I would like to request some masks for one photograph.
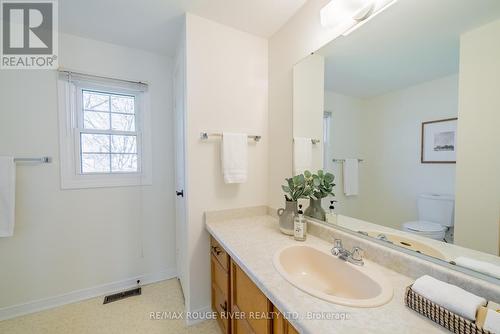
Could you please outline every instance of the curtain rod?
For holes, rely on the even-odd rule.
[[[148,86],[148,82],[135,81],[123,79],[114,78],[102,76],[94,74],[86,73],[81,72],[63,68],[58,68],[58,72],[63,73],[80,75],[92,77],[102,79],[108,80],[112,80],[130,83],[135,84],[144,85]]]
[[[50,163],[52,162],[52,158],[50,157],[41,157],[39,158],[13,158],[14,162],[20,162],[37,163]]]

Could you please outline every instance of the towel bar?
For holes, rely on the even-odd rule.
[[[311,138],[311,143],[314,145],[318,144],[322,141],[319,139],[318,139]]]
[[[332,161],[336,163],[341,163],[345,162],[345,159],[333,159]],[[363,159],[358,159],[357,158],[358,162],[362,162],[365,160]]]
[[[221,133],[212,133],[202,132],[200,135],[200,139],[202,140],[206,140],[210,137],[209,136],[217,137],[221,137],[224,135]],[[258,135],[248,135],[249,140],[250,139],[252,139],[256,142],[258,142],[260,141],[262,137]]]

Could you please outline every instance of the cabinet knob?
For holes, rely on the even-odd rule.
[[[222,252],[222,250],[217,246],[212,246],[212,252],[216,254],[217,256],[221,254]]]

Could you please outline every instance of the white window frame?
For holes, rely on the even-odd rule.
[[[142,110],[139,102],[141,97],[140,93],[122,89],[112,88],[107,88],[102,86],[91,84],[87,84],[85,85],[77,85],[76,90],[77,127],[75,133],[75,151],[80,153],[76,157],[76,173],[82,174],[81,169],[81,133],[98,134],[133,135],[137,137],[138,172],[135,172],[136,174],[141,172],[142,168],[142,131],[143,127],[142,122]],[[83,92],[85,91],[105,94],[131,96],[134,97],[135,123],[136,130],[132,132],[125,131],[105,130],[97,130],[84,128],[83,105]],[[101,173],[85,173],[84,175],[97,174],[134,174],[134,172],[123,172]]]
[[[151,129],[149,101],[149,94],[145,85],[128,83],[123,81],[83,75],[72,75],[62,71],[58,81],[59,103],[60,160],[61,164],[61,189],[71,189],[151,185],[152,181],[151,156]],[[82,92],[86,90],[111,94],[120,94],[134,96],[135,100],[135,122],[137,138],[138,172],[88,173],[83,174],[81,170],[81,147],[80,143],[81,133],[109,133],[109,131],[91,130],[83,128],[83,119]],[[123,132],[123,134],[130,134],[130,132]],[[117,135],[120,131],[114,131]]]
[[[331,153],[331,134],[333,117],[333,113],[330,111],[325,111],[323,117],[323,146],[324,144],[323,151],[323,169],[328,170],[331,163],[332,158]]]

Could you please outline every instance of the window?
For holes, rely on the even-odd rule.
[[[136,98],[132,95],[120,95],[112,93],[82,90],[79,120],[80,124],[80,134],[79,139],[80,143],[79,162],[80,169],[82,174],[99,173],[139,173],[138,152],[138,134],[136,126]]]
[[[137,185],[150,183],[149,115],[148,111],[147,94],[140,84],[132,84],[111,80],[95,79],[91,77],[64,73],[59,80],[60,104],[61,164],[62,188],[78,188]]]
[[[332,112],[328,111],[325,111],[323,121],[323,141],[324,145],[323,150],[323,168],[326,170],[333,170],[331,165],[333,153],[332,150],[331,138],[332,124]]]

